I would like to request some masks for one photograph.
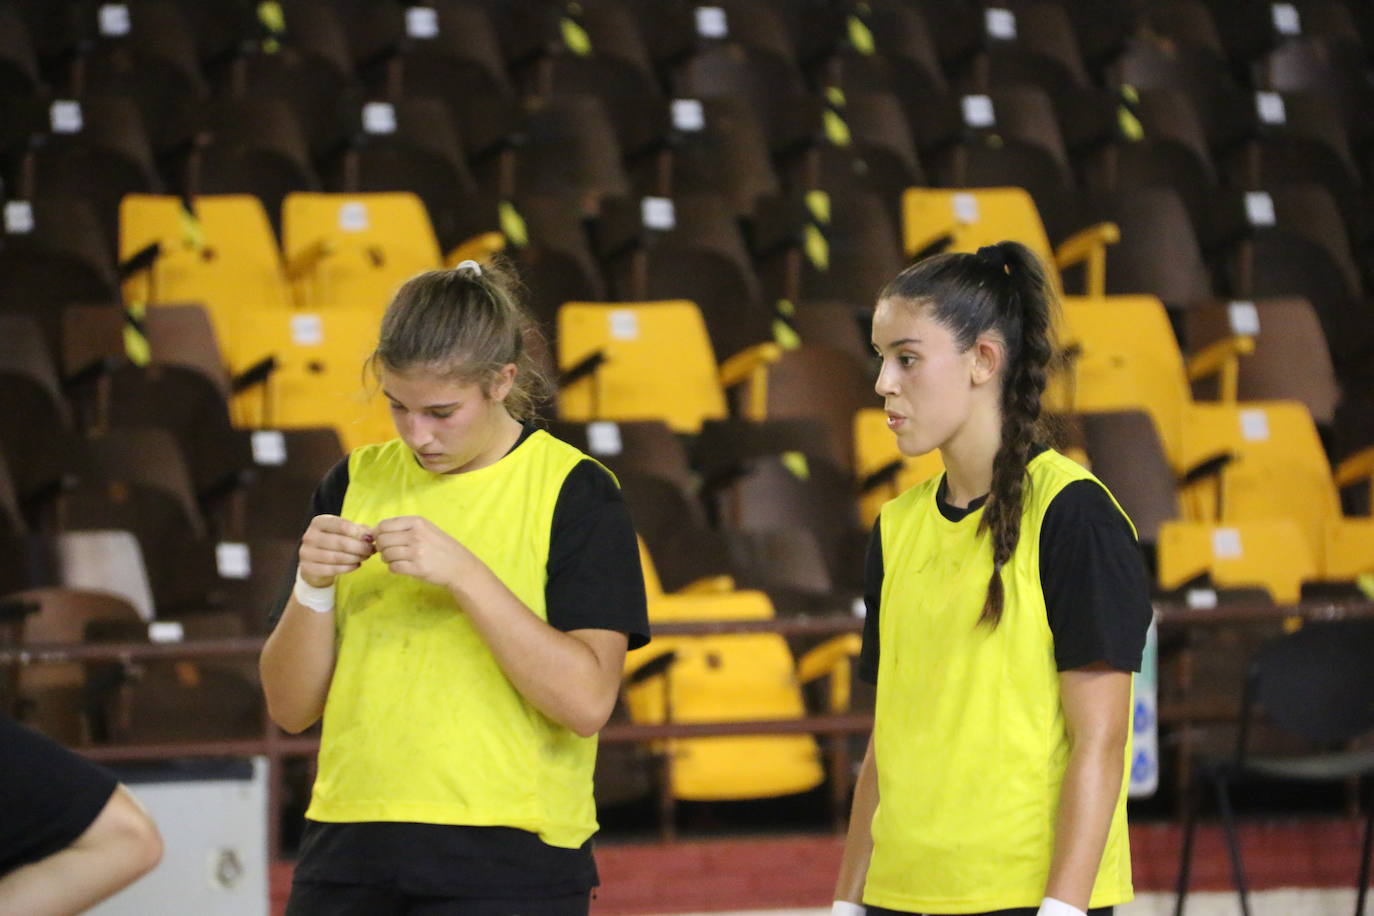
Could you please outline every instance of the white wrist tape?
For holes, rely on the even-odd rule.
[[[1086,912],[1055,898],[1045,897],[1042,901],[1037,916],[1086,916]]]
[[[862,904],[846,901],[834,901],[832,904],[832,916],[866,916],[866,907]]]
[[[316,587],[309,584],[303,579],[298,568],[293,593],[298,602],[316,612],[322,613],[334,610],[336,588],[333,583],[325,587]]]

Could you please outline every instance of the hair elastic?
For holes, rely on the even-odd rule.
[[[1000,271],[1007,271],[1010,265],[1004,251],[1000,245],[980,246],[975,255]]]
[[[460,262],[455,268],[456,271],[460,272],[471,271],[475,277],[482,277],[482,270],[480,264],[474,260],[468,259]]]

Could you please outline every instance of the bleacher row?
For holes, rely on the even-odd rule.
[[[127,637],[151,621],[180,623],[187,637],[260,633],[293,554],[313,485],[348,448],[391,435],[388,416],[360,373],[390,291],[415,272],[502,250],[521,270],[560,390],[543,410],[554,432],[604,460],[619,476],[643,539],[658,621],[848,613],[860,589],[865,535],[883,501],[939,469],[938,454],[914,461],[897,455],[873,393],[867,322],[876,290],[913,258],[1016,238],[1043,255],[1065,297],[1050,404],[1069,450],[1102,477],[1134,519],[1162,596],[1269,601],[1356,595],[1374,567],[1368,488],[1374,472],[1374,263],[1367,206],[1374,127],[1368,120],[1374,18],[1362,3],[1215,0],[941,3],[918,0],[581,0],[517,0],[66,3],[0,1],[0,159],[5,185],[0,260],[0,594],[20,595],[26,640]],[[792,716],[805,708],[795,683],[830,675],[836,698],[854,639],[815,645],[764,634],[669,640],[671,666],[631,656],[628,711],[636,719]],[[258,732],[252,665],[167,663],[97,711],[81,698],[95,672],[18,676],[20,710],[73,742]],[[814,786],[824,775],[811,739],[770,738],[716,766],[710,741],[678,745],[675,784],[683,798],[765,795]]]

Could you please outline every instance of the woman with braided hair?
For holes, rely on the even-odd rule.
[[[879,296],[871,340],[881,363],[876,385],[901,453],[913,457],[938,448],[947,471],[886,503],[872,534],[865,588],[867,614],[859,674],[878,686],[874,733],[859,776],[834,910],[846,916],[889,913],[1072,916],[1105,914],[1132,896],[1125,804],[1133,671],[1138,670],[1151,612],[1147,582],[1133,527],[1110,493],[1085,469],[1048,447],[1039,406],[1053,350],[1053,297],[1034,253],[1010,241],[969,253],[948,253],[917,262],[892,280]]]

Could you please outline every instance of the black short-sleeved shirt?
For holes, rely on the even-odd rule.
[[[109,801],[118,783],[114,776],[105,769],[70,752],[44,736],[0,714],[0,875],[51,855],[71,845],[92,824]]]
[[[307,821],[296,873],[305,880],[369,884],[398,882],[406,892],[420,895],[551,896],[586,891],[599,883],[589,841],[577,850],[551,846],[530,832],[511,828],[379,822],[333,823]],[[590,458],[576,465],[563,482],[553,516],[545,592],[548,624],[560,630],[605,629],[626,633],[632,650],[649,642],[649,625],[636,537],[627,505],[611,475]],[[348,483],[347,458],[328,472],[312,499],[310,515],[341,514]],[[290,593],[289,583],[269,617],[273,626],[282,613]],[[527,424],[512,452],[536,430]]]
[[[1068,484],[1057,494],[1046,511],[1040,534],[1040,574],[1058,670],[1063,671],[1103,662],[1120,671],[1139,671],[1151,609],[1144,560],[1129,522],[1100,483],[1085,479]],[[857,673],[866,681],[876,684],[880,651],[879,608],[884,572],[880,521],[874,525],[866,562],[864,599],[866,608],[863,642]],[[966,509],[948,505],[946,482],[942,480],[935,497],[939,510],[949,521],[960,522],[982,506],[987,496],[973,500]]]

